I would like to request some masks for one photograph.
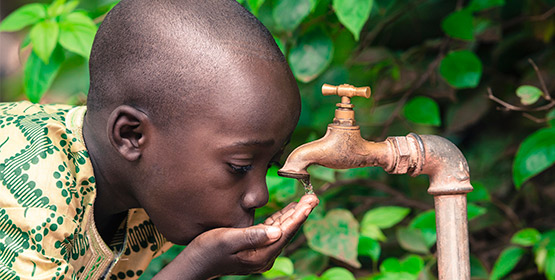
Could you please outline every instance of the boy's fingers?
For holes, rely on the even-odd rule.
[[[279,218],[277,221],[280,224],[284,221],[294,213],[295,213],[296,209],[298,205],[297,203],[297,206],[294,208],[292,208],[290,209],[281,216]]]
[[[226,236],[227,240],[225,241],[230,245],[234,252],[252,249],[260,248],[272,243],[276,241],[280,238],[282,234],[281,229],[278,227],[260,225],[239,229],[230,229]]]
[[[306,194],[308,195],[304,195],[300,200],[298,204],[308,204],[312,206],[312,208],[316,207],[319,203],[319,201],[318,197],[314,194]]]
[[[299,202],[293,202],[288,205],[282,209],[266,219],[264,223],[266,225],[272,225],[277,221],[281,221],[285,220],[288,216],[292,214],[293,212],[289,211],[293,208],[297,208],[299,205],[306,204],[310,205],[313,207],[312,208],[318,205],[319,201],[319,200],[316,195],[312,194],[310,195],[305,195],[301,198]]]
[[[281,216],[292,208],[293,208],[298,204],[295,202],[293,202],[291,203],[279,211],[273,214],[265,220],[264,224],[267,225],[271,225],[281,217]]]
[[[289,238],[294,234],[306,219],[311,212],[317,205],[319,201],[315,195],[305,195],[301,200],[297,206],[296,211],[285,220],[281,222],[280,227],[284,235]]]

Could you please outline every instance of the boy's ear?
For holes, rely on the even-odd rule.
[[[141,156],[148,140],[148,133],[151,122],[147,115],[141,111],[133,107],[126,105],[121,105],[112,111],[108,119],[107,127],[109,140],[112,145],[120,154],[124,158],[129,161],[137,161]]]

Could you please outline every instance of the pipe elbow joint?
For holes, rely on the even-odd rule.
[[[431,135],[422,135],[421,137],[425,153],[425,163],[420,174],[425,174],[429,175],[430,181],[430,186],[428,191],[431,195],[464,194],[474,190],[470,183],[469,168],[466,159],[458,147],[448,140],[442,137]]]

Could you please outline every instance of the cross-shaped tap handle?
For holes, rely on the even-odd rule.
[[[323,84],[322,89],[322,93],[324,96],[333,95],[337,95],[343,97],[348,97],[350,98],[355,96],[359,96],[369,98],[371,94],[371,90],[369,86],[363,87],[355,87],[352,85],[347,84],[343,84],[338,86],[335,86],[327,84]]]

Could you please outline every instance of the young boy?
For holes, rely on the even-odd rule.
[[[96,36],[90,59],[90,89],[86,108],[55,105],[35,105],[28,102],[0,104],[0,279],[137,279],[152,259],[174,244],[188,244],[182,253],[157,275],[155,279],[206,279],[229,274],[245,274],[267,270],[319,201],[314,195],[308,195],[267,219],[263,225],[252,226],[255,209],[267,204],[268,194],[265,178],[267,166],[278,159],[299,118],[300,104],[298,89],[286,61],[267,30],[234,0],[189,1],[177,0],[122,0],[106,17]]]

